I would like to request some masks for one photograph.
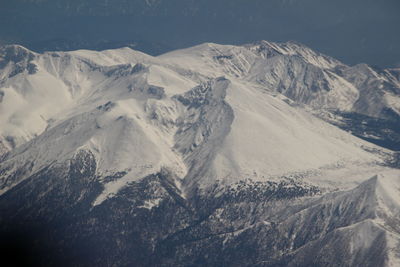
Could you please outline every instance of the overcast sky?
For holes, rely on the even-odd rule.
[[[116,46],[128,42],[138,42],[142,44],[137,47],[146,52],[155,54],[204,42],[239,44],[263,39],[273,41],[282,41],[295,40],[341,60],[348,64],[354,64],[363,62],[384,67],[400,64],[400,0],[180,0],[0,0],[0,43],[19,43],[33,49],[91,48],[97,49],[100,42]]]

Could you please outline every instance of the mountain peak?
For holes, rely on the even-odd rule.
[[[345,65],[339,61],[328,56],[318,52],[312,49],[307,46],[296,41],[290,41],[281,43],[262,40],[251,44],[243,45],[247,48],[257,53],[261,56],[267,58],[273,57],[278,55],[289,56],[297,56],[306,62],[313,65],[326,69],[332,69],[340,65]]]
[[[16,63],[27,60],[32,60],[36,54],[28,49],[20,45],[7,45],[0,47],[0,58],[1,60],[6,62],[11,61]]]

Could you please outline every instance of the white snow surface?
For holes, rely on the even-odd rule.
[[[390,152],[363,141],[315,117],[301,106],[293,104],[275,88],[278,83],[290,83],[290,77],[284,75],[288,68],[297,70],[299,75],[312,75],[309,82],[316,80],[327,81],[331,91],[320,91],[312,96],[303,90],[308,86],[303,84],[293,93],[303,97],[314,107],[326,106],[350,109],[358,96],[357,88],[328,69],[344,64],[295,43],[281,44],[265,42],[271,51],[264,55],[259,46],[237,46],[206,44],[154,57],[127,48],[98,52],[83,50],[68,52],[50,52],[34,55],[30,63],[36,65],[37,71],[29,74],[27,69],[13,76],[8,75],[20,63],[11,61],[1,70],[0,99],[0,141],[9,151],[1,162],[5,178],[30,161],[33,167],[13,183],[1,189],[0,194],[5,192],[32,174],[50,164],[71,158],[81,149],[90,150],[95,155],[99,177],[126,170],[126,175],[116,181],[104,183],[104,191],[95,202],[95,206],[114,195],[125,185],[166,168],[176,175],[178,185],[182,182],[186,187],[211,185],[220,180],[228,184],[247,178],[263,181],[299,174],[308,182],[327,188],[350,187],[366,179],[365,173],[376,174],[392,171],[379,165],[383,160],[380,155]],[[197,86],[209,82],[209,93],[205,92],[205,96],[214,95],[203,106],[187,105],[179,99]],[[219,120],[223,115],[233,119],[231,125]],[[380,151],[380,154],[368,152],[364,149]],[[215,79],[223,75],[225,80]]]
[[[400,175],[398,171],[389,171],[382,174],[376,175],[363,184],[365,185],[359,190],[361,191],[365,190],[367,193],[367,200],[371,204],[364,205],[375,211],[375,218],[371,220],[369,219],[342,229],[350,230],[347,236],[351,236],[350,249],[351,251],[357,248],[367,248],[373,246],[375,236],[380,232],[384,232],[387,244],[387,261],[385,265],[390,267],[399,266],[400,260],[399,254],[400,250],[400,236],[398,233],[400,222]],[[352,232],[356,233],[353,236]]]

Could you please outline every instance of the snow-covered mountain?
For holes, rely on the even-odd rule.
[[[326,266],[326,261],[343,262],[344,266],[395,266],[399,261],[400,214],[398,157],[393,146],[380,146],[366,138],[366,132],[352,134],[357,128],[369,123],[351,118],[357,115],[377,121],[398,123],[400,115],[400,82],[397,70],[378,70],[363,64],[351,67],[294,42],[280,44],[263,41],[242,46],[219,45],[208,43],[154,57],[126,48],[99,52],[83,50],[37,54],[17,45],[1,47],[0,54],[0,189],[1,230],[5,232],[16,225],[28,227],[21,222],[33,220],[32,227],[49,226],[54,236],[65,235],[57,249],[75,254],[75,244],[82,243],[95,247],[84,256],[63,255],[63,262],[88,264],[94,259],[120,265],[211,265],[310,266]],[[98,253],[110,246],[117,246],[107,255]],[[246,263],[237,258],[241,252],[250,258]],[[392,126],[390,136],[396,136],[400,131]],[[56,260],[50,254],[43,263]],[[37,236],[34,242],[49,242]],[[162,229],[154,228],[157,221],[162,223]],[[375,253],[376,259],[369,259],[369,253]],[[71,229],[82,236],[68,234]],[[229,259],[229,253],[240,253]],[[319,257],[307,259],[311,253]],[[102,238],[111,239],[101,244]],[[110,222],[105,216],[110,213]]]

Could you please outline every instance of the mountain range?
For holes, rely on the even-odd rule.
[[[296,42],[278,43],[262,41],[240,46],[207,43],[154,57],[128,48],[98,51],[84,50],[36,53],[16,44],[0,47],[0,232],[4,240],[34,252],[29,260],[37,265],[94,266],[398,266],[400,260],[400,68],[381,69],[364,64],[350,66]]]

